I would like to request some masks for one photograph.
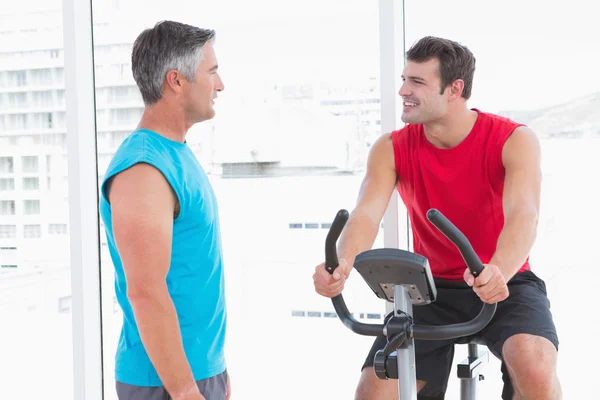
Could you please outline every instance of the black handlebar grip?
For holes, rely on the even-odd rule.
[[[331,275],[339,265],[337,254],[336,243],[349,217],[348,211],[342,208],[337,214],[334,220],[326,238],[325,250],[326,256],[325,268]]]
[[[456,245],[472,274],[475,277],[479,276],[484,267],[481,261],[475,252],[470,243],[463,233],[438,210],[433,208],[427,212],[427,217],[432,224],[437,228],[451,241]]]

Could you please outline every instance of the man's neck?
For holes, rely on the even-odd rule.
[[[451,148],[456,146],[462,142],[470,133],[477,119],[478,113],[465,107],[457,111],[451,111],[441,118],[430,123],[424,124],[424,130],[427,140],[433,145],[440,148]]]
[[[160,104],[156,104],[145,108],[137,129],[147,129],[155,132],[171,140],[183,143],[185,141],[185,137],[190,127],[184,116],[179,113],[174,112],[167,107]]]

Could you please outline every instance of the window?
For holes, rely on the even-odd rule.
[[[45,183],[47,175],[43,157],[55,150],[47,138],[48,114],[62,105],[56,103],[52,90],[64,91],[62,79],[63,19],[62,1],[43,2],[16,2],[14,7],[4,2],[0,10],[1,44],[0,101],[0,312],[3,327],[11,327],[0,332],[0,399],[23,398],[47,398],[49,389],[54,398],[73,399],[73,340],[70,314],[63,311],[71,305],[65,302],[59,306],[60,299],[71,295],[70,252],[68,236],[50,241],[42,240],[49,220],[58,224],[68,224],[68,213],[57,213],[52,210],[42,213],[41,203],[55,195],[52,190],[39,192],[40,182]],[[47,376],[51,385],[51,390],[46,385],[32,384],[31,376]],[[61,81],[55,81],[50,65],[59,69]],[[28,361],[24,362],[23,349],[29,349]],[[60,193],[61,205],[68,204]],[[60,136],[66,136],[66,129],[62,129]],[[53,88],[44,91],[45,85]]]
[[[149,13],[138,17],[135,27],[94,29],[94,42],[102,45],[102,56],[96,58],[96,92],[100,99],[96,112],[99,132],[129,132],[137,126],[144,105],[131,76],[131,47],[138,33],[160,20],[171,19],[217,29],[216,50],[225,90],[216,101],[216,118],[193,127],[188,136],[189,142],[207,173],[219,200],[226,272],[228,307],[231,326],[228,332],[228,359],[244,376],[232,377],[237,393],[244,398],[280,399],[279,393],[266,394],[255,382],[263,378],[251,370],[269,370],[270,379],[285,387],[294,387],[294,393],[286,393],[286,399],[314,398],[314,387],[319,387],[319,398],[351,398],[354,392],[354,384],[330,386],[330,381],[346,381],[348,376],[357,376],[373,339],[353,334],[336,319],[331,301],[315,294],[311,278],[316,262],[324,261],[324,241],[330,224],[340,208],[352,209],[363,177],[368,147],[363,132],[361,110],[379,110],[379,48],[378,3],[367,1],[311,0],[300,2],[235,1],[224,5],[217,1],[202,7],[201,17],[192,17],[196,8],[185,3],[185,14],[159,6],[158,0],[144,3]],[[355,277],[347,286],[348,308],[368,314],[383,314],[386,304],[375,297],[364,283]],[[104,352],[105,398],[115,400],[113,366],[118,335],[105,329]],[[284,369],[273,368],[264,356],[264,349],[273,347],[274,341],[294,340],[294,347],[285,351],[296,360]],[[295,332],[293,336],[256,333],[250,347],[240,327],[256,325],[259,320],[265,332]],[[103,318],[108,326],[121,327],[122,315],[103,308]],[[124,50],[109,53],[105,43],[114,36],[123,37]],[[108,252],[102,252],[102,276],[112,277],[114,273]],[[98,157],[98,174],[102,177],[110,160],[103,145]],[[342,93],[347,89],[348,97],[327,95],[320,89],[324,83]],[[104,298],[114,296],[114,285],[109,278],[102,287]],[[339,339],[340,351],[331,351],[331,343],[323,340],[323,333]],[[279,284],[273,277],[274,271],[285,271],[285,281],[295,284]],[[331,115],[336,108],[347,107],[353,114],[346,116]],[[102,7],[111,8],[106,0],[93,0],[95,13]],[[316,359],[329,372],[321,374],[314,371]],[[297,379],[310,379],[312,385],[297,385]],[[383,247],[382,229],[374,247]],[[381,134],[379,125],[371,124],[373,135]],[[350,102],[344,106],[326,103],[333,100]],[[130,7],[141,2],[130,0],[119,2]],[[304,318],[295,317],[294,310],[306,313]],[[270,38],[262,45],[257,45],[257,38]],[[269,305],[269,314],[262,314],[265,304]],[[235,17],[227,11],[233,8],[238,10]],[[378,121],[380,113],[367,117]],[[129,91],[122,88],[130,82]],[[307,375],[307,364],[313,372]],[[372,92],[364,88],[378,88]]]
[[[42,129],[42,130],[55,128],[53,121],[53,114],[45,112],[43,113],[38,113],[30,114],[29,121],[29,127],[35,129]]]
[[[229,315],[228,356],[232,369],[235,391],[242,398],[281,398],[280,391],[265,394],[258,382],[266,369],[281,388],[295,388],[286,395],[291,400],[313,396],[317,386],[321,398],[352,398],[361,365],[373,339],[352,334],[336,320],[330,302],[315,295],[309,278],[315,263],[323,260],[323,241],[338,208],[353,209],[369,147],[381,133],[378,3],[359,0],[251,1],[196,3],[175,0],[167,10],[159,0],[92,0],[97,24],[94,28],[96,92],[105,91],[96,111],[98,131],[108,133],[109,152],[113,152],[138,121],[144,106],[131,75],[131,46],[137,34],[159,20],[172,19],[216,29],[220,69],[226,88],[216,103],[217,116],[191,129],[188,142],[207,172],[219,199],[225,258]],[[575,0],[565,3],[509,1],[486,3],[469,0],[401,1],[405,14],[403,42],[408,46],[424,35],[437,35],[461,41],[473,49],[478,61],[471,106],[527,123],[540,137],[543,154],[543,187],[538,235],[531,257],[534,271],[545,279],[561,341],[559,371],[565,399],[590,396],[579,382],[594,380],[593,369],[572,369],[584,353],[597,360],[600,351],[581,338],[581,331],[594,331],[600,320],[588,307],[573,307],[572,273],[591,281],[597,276],[594,264],[597,237],[588,233],[600,220],[594,183],[599,169],[600,126],[597,110],[600,103],[600,82],[594,50],[600,30],[592,3]],[[62,150],[66,148],[65,112],[64,81],[61,2],[22,6],[16,19],[11,7],[0,10],[1,43],[39,44],[41,50],[27,50],[22,46],[3,47],[0,59],[0,177],[0,251],[10,247],[10,260],[0,254],[0,314],[5,328],[0,336],[0,398],[18,398],[26,386],[30,398],[46,397],[47,385],[31,385],[31,375],[51,373],[52,393],[57,398],[73,397],[72,344],[83,339],[71,337],[70,256],[67,215],[54,215],[44,199],[65,199]],[[115,400],[112,364],[122,315],[114,300],[111,263],[106,250],[102,255],[103,336],[105,400]],[[384,306],[356,276],[349,281],[345,293],[349,309],[366,322],[381,321]],[[492,356],[480,392],[481,398],[497,398],[502,384]],[[264,356],[264,348],[283,347],[295,362],[276,370]],[[294,336],[265,334],[254,336],[250,347],[243,327],[255,326],[259,319],[266,332],[294,332]],[[577,304],[594,304],[594,290],[577,291]],[[20,374],[24,348],[31,349],[30,374]],[[457,381],[452,372],[446,399],[457,399]],[[38,166],[38,158],[52,152],[55,167]],[[99,159],[98,174],[103,176],[108,154],[89,155]],[[46,177],[47,190],[42,193],[26,192],[33,187]],[[47,231],[52,241],[21,240]],[[273,271],[284,271],[288,285],[273,281]],[[333,351],[324,336],[339,338],[340,351]],[[452,16],[462,18],[467,24],[450,23]],[[573,69],[579,79],[563,79]],[[373,247],[383,246],[381,231]],[[312,384],[297,385],[299,379]]]
[[[0,239],[16,238],[16,232],[17,228],[16,225],[0,225]]]
[[[64,71],[61,67],[60,69],[54,69],[56,78],[57,79],[55,83],[58,85],[64,85]],[[58,93],[61,94],[62,92],[62,98],[64,103],[64,94],[65,94],[64,90],[59,90]]]
[[[40,200],[24,200],[23,205],[24,203],[24,214],[27,215],[39,215],[40,213]]]
[[[14,75],[16,79],[16,86],[21,87],[22,87],[27,85],[27,75],[26,71],[17,71]]]
[[[40,238],[41,236],[41,225],[24,225],[24,237],[27,238]]]
[[[112,124],[116,126],[125,125],[131,125],[131,129],[135,128],[135,126],[141,115],[141,108],[139,109],[114,109],[112,112]]]
[[[65,105],[65,93],[62,89],[61,91],[56,91],[57,105],[57,106],[61,106],[64,107]]]
[[[122,131],[120,132],[112,132],[110,136],[111,140],[110,143],[111,147],[116,148],[122,143],[125,138],[129,135],[130,131]]]
[[[34,92],[33,94],[34,98],[33,101],[36,106],[46,107],[49,106],[53,105],[53,95],[52,91],[41,91],[39,92]]]
[[[22,171],[28,173],[33,173],[38,172],[38,157],[36,156],[26,156],[22,157]]]
[[[0,215],[15,215],[15,201],[13,200],[0,200]]]
[[[109,88],[108,95],[108,102],[113,104],[118,103],[131,101],[133,99],[137,100],[136,93],[138,89],[134,87],[122,86],[117,87]]]
[[[14,178],[0,178],[0,192],[3,191],[11,191],[15,189],[15,187]]]
[[[30,71],[32,80],[35,85],[44,86],[48,85],[52,83],[52,70],[50,69],[40,69],[36,70],[32,70]]]
[[[23,108],[27,107],[27,94],[25,93],[9,93],[8,96],[8,103],[9,101],[8,107],[11,108]]]
[[[39,188],[39,180],[38,176],[33,178],[24,178],[23,181],[23,189],[26,190],[38,190]]]
[[[0,173],[14,173],[14,165],[13,158],[11,157],[0,157]]]
[[[17,131],[22,131],[26,129],[27,127],[27,115],[25,114],[11,114],[6,116],[8,119],[8,130]]]

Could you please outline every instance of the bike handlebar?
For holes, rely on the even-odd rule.
[[[353,318],[348,309],[341,293],[337,296],[331,299],[336,312],[346,327],[358,334],[369,336],[378,336],[383,334],[383,324],[370,324],[362,323]],[[350,215],[347,210],[342,209],[337,214],[331,226],[328,234],[326,238],[326,244],[325,248],[326,256],[325,268],[331,275],[339,265],[336,247],[337,241]]]
[[[480,312],[475,318],[468,322],[438,326],[412,325],[412,337],[416,339],[433,340],[451,339],[471,335],[483,329],[490,321],[495,313],[497,305],[484,303]],[[427,213],[427,219],[451,241],[456,245],[472,274],[476,277],[480,274],[484,267],[465,235],[439,211],[431,208]],[[368,324],[357,321],[350,313],[341,294],[331,299],[338,316],[345,326],[357,334],[368,336],[376,336],[383,335],[384,324]],[[326,259],[325,268],[331,275],[339,265],[336,247],[337,241],[349,217],[348,211],[342,209],[337,214],[327,235],[325,247]]]
[[[474,277],[477,277],[482,271],[484,267],[481,261],[475,252],[468,240],[463,233],[438,210],[433,208],[427,211],[427,219],[450,240],[458,249]]]

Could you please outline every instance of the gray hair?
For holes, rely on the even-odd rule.
[[[215,30],[204,29],[173,21],[161,21],[152,28],[144,30],[135,40],[132,51],[132,73],[146,106],[152,105],[161,99],[163,82],[167,72],[172,69],[179,71],[187,80],[193,80],[199,65],[203,57],[203,46],[208,42],[214,42]]]

